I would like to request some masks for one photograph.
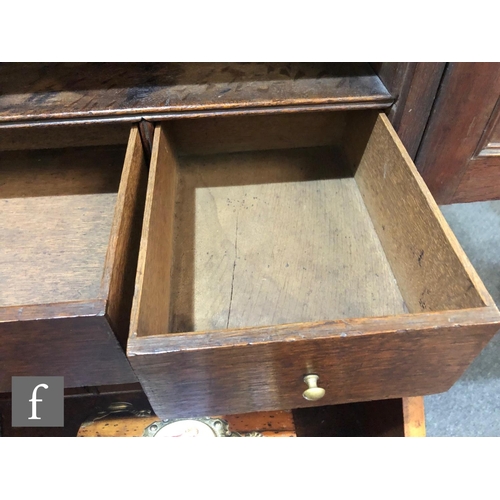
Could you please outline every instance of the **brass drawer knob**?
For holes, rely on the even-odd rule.
[[[303,392],[303,397],[307,400],[312,401],[316,401],[322,398],[325,394],[325,389],[318,387],[317,383],[319,379],[319,376],[315,374],[311,374],[304,377],[304,382],[308,385],[308,389]]]

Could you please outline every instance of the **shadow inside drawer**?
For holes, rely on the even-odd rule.
[[[0,152],[0,232],[3,243],[0,247],[0,306],[41,304],[95,299],[99,294],[104,263],[108,246],[117,194],[122,172],[125,145]]]
[[[404,312],[404,302],[357,186],[338,148],[320,147],[258,151],[180,157],[175,212],[174,247],[171,300],[171,332],[214,330],[322,320],[331,317],[340,318],[389,315]]]

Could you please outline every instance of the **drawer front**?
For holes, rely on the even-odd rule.
[[[300,325],[288,325],[285,332],[278,329],[261,329],[233,339],[234,346],[212,347],[214,339],[202,334],[197,339],[158,339],[136,345],[136,356],[128,356],[157,415],[163,418],[197,416],[293,408],[422,395],[448,390],[496,332],[498,325],[463,326],[467,320],[463,314],[452,317],[440,313],[424,315],[418,322],[403,318],[342,322],[320,325],[308,329]],[[303,379],[306,374],[318,374],[318,385],[326,390],[324,397],[316,402],[306,401],[302,394],[308,388]],[[184,349],[176,352],[160,352],[167,345],[172,349],[176,349],[176,340],[184,345]],[[435,328],[444,321],[452,325],[447,328]],[[404,321],[407,329],[400,329]]]
[[[169,418],[283,409],[370,400],[418,396],[448,390],[499,329],[500,314],[454,236],[385,115],[367,112],[331,114],[320,128],[314,116],[247,119],[185,121],[156,127],[127,355],[158,417]],[[326,394],[317,402],[304,399],[304,376],[315,374]],[[276,241],[288,228],[293,237],[280,247]]]
[[[137,379],[122,349],[118,343],[106,319],[102,317],[68,318],[9,323],[0,323],[0,393],[7,393],[12,391],[11,378],[14,376],[63,376],[65,387],[69,388],[76,387],[136,383]]]

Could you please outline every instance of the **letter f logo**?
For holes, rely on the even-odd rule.
[[[38,384],[33,390],[32,397],[33,398],[28,401],[32,403],[32,416],[28,418],[30,419],[28,420],[38,420],[41,418],[36,415],[37,406],[37,402],[41,402],[44,400],[40,399],[37,399],[37,390],[41,387],[45,389],[49,388],[47,384],[41,383],[43,384]]]

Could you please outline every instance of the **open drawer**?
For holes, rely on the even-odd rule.
[[[500,314],[459,245],[385,115],[372,111],[331,112],[173,120],[157,126],[155,132],[127,355],[157,415],[162,418],[251,412],[423,395],[448,390],[499,328]],[[304,399],[305,375],[317,375],[325,394],[314,402]]]
[[[137,127],[99,126],[2,131],[0,137],[0,392],[11,392],[11,376],[65,376],[65,387],[133,382],[137,380],[117,339],[125,341],[127,336],[139,245],[140,235],[147,182],[147,168]]]

